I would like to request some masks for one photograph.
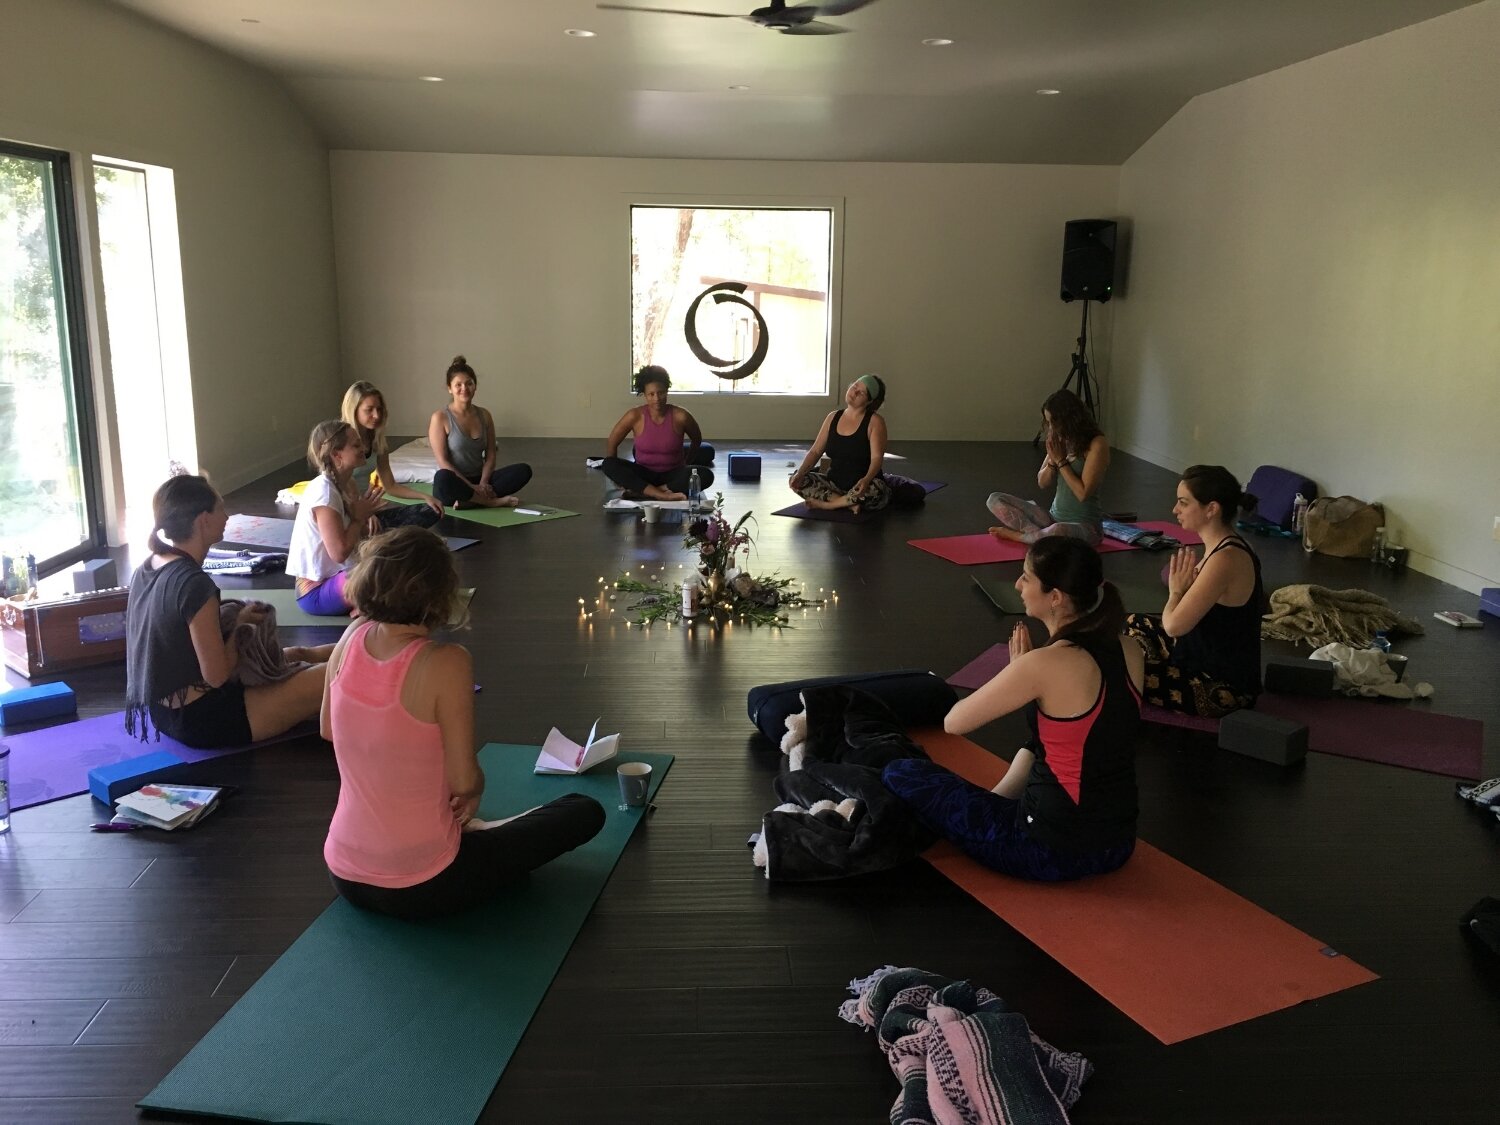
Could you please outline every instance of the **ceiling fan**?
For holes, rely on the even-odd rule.
[[[875,0],[826,0],[822,3],[810,3],[787,7],[785,0],[772,0],[768,6],[756,9],[746,15],[737,15],[687,10],[639,7],[626,5],[602,3],[595,5],[600,9],[677,15],[716,19],[743,19],[767,29],[790,35],[819,35],[840,34],[850,29],[817,20],[819,15],[845,15],[865,7]]]

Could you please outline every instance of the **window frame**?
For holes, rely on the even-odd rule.
[[[634,207],[656,207],[751,210],[827,210],[830,214],[829,275],[827,302],[828,319],[825,388],[818,392],[752,391],[725,380],[717,390],[692,390],[673,384],[672,396],[743,397],[764,400],[827,400],[835,391],[841,369],[840,362],[844,214],[845,196],[734,195],[709,192],[692,194],[628,193],[624,199],[624,237],[625,291],[623,329],[625,360],[622,366],[633,381],[633,280],[630,269]]]
[[[72,153],[0,138],[0,153],[51,165],[52,173],[53,207],[62,308],[58,310],[66,326],[79,459],[79,476],[83,494],[86,539],[73,548],[37,562],[39,578],[49,576],[81,560],[98,556],[105,546],[97,424],[88,315],[82,261],[82,246]]]

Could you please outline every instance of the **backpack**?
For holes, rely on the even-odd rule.
[[[1318,498],[1310,503],[1304,516],[1303,543],[1305,549],[1336,557],[1355,558],[1368,558],[1372,550],[1376,529],[1385,525],[1383,506],[1376,504],[1372,505],[1351,496]]]

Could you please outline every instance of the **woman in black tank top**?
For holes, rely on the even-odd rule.
[[[889,504],[893,493],[882,472],[886,435],[885,421],[878,412],[885,398],[884,380],[873,374],[857,378],[846,390],[844,409],[827,414],[819,434],[790,481],[790,486],[810,507],[821,509],[848,508],[855,512],[880,510]],[[826,452],[831,462],[826,472],[812,468]]]
[[[1114,870],[1126,862],[1134,848],[1137,807],[1134,755],[1139,723],[1143,659],[1119,633],[1125,616],[1117,589],[1103,580],[1099,555],[1081,539],[1056,535],[1032,544],[1018,587],[1028,614],[1044,622],[1051,640],[1034,652],[1025,624],[1018,625],[1010,641],[1011,663],[991,681],[951,709],[944,729],[960,735],[1016,709],[1025,711],[1033,737],[1017,752],[1003,780],[992,790],[984,789],[925,759],[900,759],[885,768],[882,780],[928,826],[987,867],[1019,877],[1041,881],[1063,881]]]
[[[1253,705],[1261,689],[1260,624],[1266,606],[1259,561],[1247,543],[1233,531],[1233,522],[1240,508],[1252,509],[1256,498],[1243,493],[1237,480],[1222,466],[1192,466],[1179,482],[1174,512],[1184,529],[1198,533],[1205,543],[1202,560],[1191,547],[1177,551],[1168,566],[1168,599],[1161,615],[1134,614],[1127,620],[1126,631],[1141,643],[1147,654],[1145,701],[1172,710],[1211,718]]]

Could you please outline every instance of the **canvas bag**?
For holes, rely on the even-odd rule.
[[[1368,558],[1372,549],[1376,529],[1386,524],[1382,506],[1369,504],[1352,496],[1321,497],[1310,502],[1304,517],[1303,544],[1306,549],[1336,557]]]

